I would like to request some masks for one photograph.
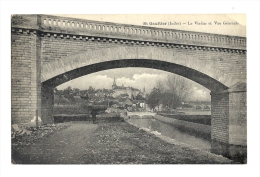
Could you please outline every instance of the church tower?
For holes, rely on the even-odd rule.
[[[114,81],[112,87],[112,89],[116,89],[117,87],[115,79],[115,78],[114,76]]]
[[[145,87],[144,85],[143,92],[143,97],[145,101],[144,102],[144,109],[146,112],[147,107],[146,104],[147,106],[146,102],[146,98]]]

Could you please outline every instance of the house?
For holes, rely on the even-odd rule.
[[[146,103],[145,100],[137,100],[139,105],[141,108],[145,108],[146,107]]]
[[[119,98],[118,102],[119,104],[119,106],[126,107],[132,107],[133,105],[133,100],[128,98]]]
[[[122,98],[129,98],[129,95],[127,93],[123,93],[122,95],[121,93],[119,97]]]
[[[98,89],[97,91],[96,89],[95,96],[96,97],[104,97],[104,94],[102,89]]]

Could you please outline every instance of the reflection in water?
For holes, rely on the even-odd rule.
[[[182,132],[175,128],[174,126],[166,124],[155,119],[129,119],[130,122],[138,126],[139,127],[147,128],[151,130],[152,131],[156,131],[160,133],[165,136],[169,137],[176,140],[190,145],[194,147],[208,151],[210,151],[211,147],[211,142],[207,141],[207,140],[196,137],[192,135],[187,134],[184,132]]]

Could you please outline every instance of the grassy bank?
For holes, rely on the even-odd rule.
[[[53,112],[54,110],[54,115],[62,115],[60,114],[67,115],[74,115],[85,114],[89,114],[89,109],[87,105],[83,104],[75,105],[77,104],[72,105],[74,104],[68,104],[66,105],[54,105],[54,107]]]
[[[196,136],[204,139],[210,141],[211,139],[211,127],[208,125],[201,124],[197,123],[175,119],[166,117],[165,116],[155,115],[154,118],[159,121],[173,126],[179,130],[179,131],[187,133],[187,134]]]
[[[191,149],[180,145],[172,144],[167,143],[159,138],[133,126],[132,126],[125,122],[112,122],[110,123],[99,123],[98,127],[92,137],[89,145],[85,151],[82,159],[85,163],[92,164],[161,164],[212,164],[233,163],[230,160],[210,153],[198,150]],[[93,155],[92,150],[95,150]]]
[[[91,114],[87,113],[89,114],[79,114],[71,115],[73,114],[68,115],[64,114],[65,115],[55,115],[54,118],[54,123],[68,122],[73,121],[92,121],[92,119]],[[122,118],[120,118],[118,114],[114,113],[102,113],[97,115],[97,121],[102,121],[100,122],[107,121],[115,121],[122,120]]]
[[[178,114],[162,113],[158,112],[160,113],[157,114],[165,117],[181,120],[182,120],[190,122],[202,124],[207,125],[211,125],[211,115],[194,115]]]

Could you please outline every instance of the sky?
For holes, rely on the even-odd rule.
[[[147,26],[164,28],[202,32],[246,37],[246,16],[242,14],[202,15],[197,14],[195,15],[190,14],[188,15],[165,15],[161,14],[157,15],[110,15],[85,15],[51,14],[54,15],[75,18],[110,22],[127,24],[138,25],[143,25],[144,21],[148,23]],[[91,86],[97,89],[105,88],[110,89],[113,83],[114,77],[115,77],[117,85],[131,86],[141,90],[145,87],[147,93],[149,93],[155,85],[158,80],[164,81],[169,73],[164,71],[146,68],[120,68],[116,69],[112,69],[98,72],[81,77],[65,83],[57,87],[59,89],[64,89],[70,86],[73,88],[86,89]],[[191,80],[193,93],[187,98],[190,100],[195,100],[210,101],[210,91],[204,87],[192,81]],[[154,25],[152,24],[157,22],[180,22],[181,25]],[[239,25],[224,25],[225,22],[237,22]],[[202,22],[208,25],[195,25]],[[214,24],[219,21],[218,25]],[[211,22],[211,26],[207,24]],[[187,25],[187,23],[191,24],[193,25]]]

